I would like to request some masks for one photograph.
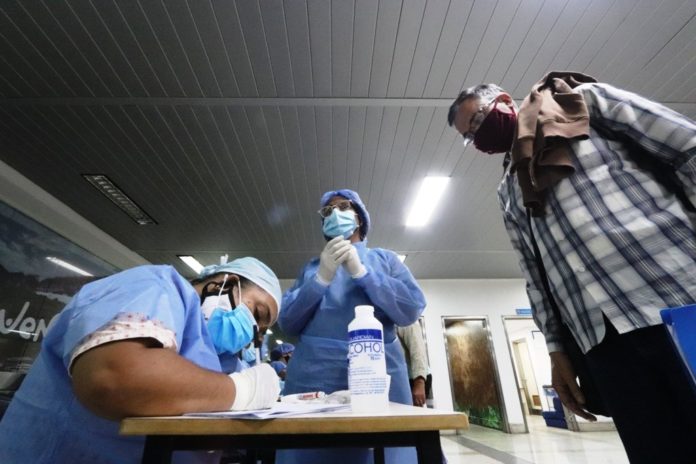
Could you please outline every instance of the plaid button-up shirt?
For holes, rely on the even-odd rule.
[[[570,146],[576,169],[574,174],[558,183],[547,195],[547,212],[545,216],[532,218],[534,232],[553,295],[563,319],[585,352],[600,342],[605,334],[603,315],[622,333],[661,323],[659,309],[696,302],[696,216],[686,211],[678,199],[653,177],[652,173],[638,167],[631,157],[631,149],[621,142],[604,138],[592,128],[589,139],[571,142]],[[584,95],[592,122],[631,139],[642,147],[646,153],[664,163],[663,169],[670,169],[675,172],[691,202],[696,205],[696,124],[684,116],[635,94],[604,84],[584,84],[574,89]],[[530,239],[526,214],[516,176],[508,168],[497,191],[508,233],[519,257],[536,323],[546,338],[549,351],[560,351],[559,321],[551,309],[540,278]]]

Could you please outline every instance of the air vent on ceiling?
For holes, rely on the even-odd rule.
[[[155,220],[152,218],[107,177],[106,175],[98,174],[83,174],[83,177],[121,209],[139,225],[144,225],[157,224]]]

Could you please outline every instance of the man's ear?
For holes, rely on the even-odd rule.
[[[514,102],[512,98],[509,94],[505,92],[501,92],[496,98],[495,100],[499,102],[502,102],[507,104],[510,105]]]

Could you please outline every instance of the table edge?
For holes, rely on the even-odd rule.
[[[387,416],[343,417],[289,417],[266,420],[257,420],[226,418],[178,417],[133,417],[122,419],[120,427],[120,435],[231,435],[288,434],[309,434],[360,433],[452,430],[468,429],[469,425],[468,417],[462,413],[452,413],[429,416],[405,416],[401,415]]]

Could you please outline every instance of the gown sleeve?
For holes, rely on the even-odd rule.
[[[151,321],[153,325],[175,334],[177,346],[181,346],[183,330],[185,323],[185,306],[175,286],[160,276],[145,271],[131,270],[94,283],[83,288],[72,303],[74,305],[62,346],[62,358],[67,369],[72,361],[73,351],[95,333],[107,327],[116,320],[121,320],[129,314],[137,315],[139,322]]]
[[[290,335],[299,335],[317,310],[322,299],[328,287],[316,280],[316,273],[318,265],[318,258],[309,262],[303,269],[300,275],[291,288],[283,295],[278,323],[283,331]]]
[[[357,285],[363,289],[375,306],[381,308],[388,317],[396,324],[400,326],[406,326],[415,322],[423,311],[426,305],[425,298],[409,269],[399,260],[395,253],[385,250],[371,250],[387,263],[386,272],[379,269],[368,262],[364,262],[367,272],[364,276],[354,280]]]

